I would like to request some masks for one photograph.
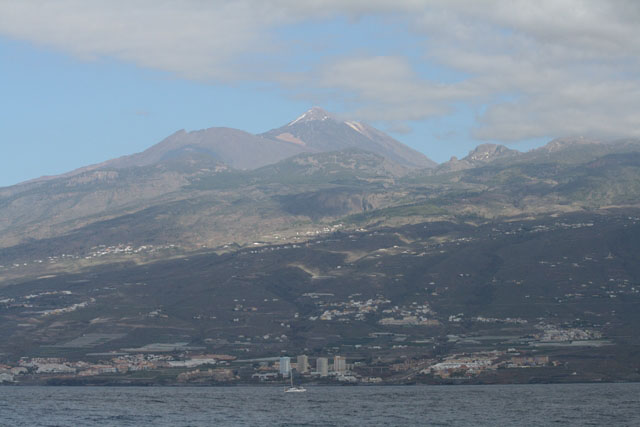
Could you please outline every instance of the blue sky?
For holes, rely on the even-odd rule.
[[[368,122],[439,162],[462,156],[481,142],[498,142],[524,151],[556,137],[585,136],[605,139],[640,135],[640,42],[636,36],[640,7],[634,2],[572,0],[531,2],[498,0],[478,7],[477,2],[454,1],[310,0],[306,2],[283,0],[191,1],[109,0],[40,2],[36,0],[8,0],[0,4],[0,148],[0,187],[33,178],[65,172],[85,165],[144,150],[177,130],[227,126],[257,133],[285,124],[315,104],[348,118]]]
[[[175,77],[166,72],[147,69],[107,58],[85,62],[57,51],[0,38],[0,62],[7,65],[0,68],[1,89],[5,102],[0,103],[0,115],[3,119],[0,185],[8,185],[41,176],[62,173],[75,168],[144,150],[179,129],[193,130],[216,126],[233,127],[256,133],[267,130],[287,121],[308,107],[308,103],[289,99],[277,89],[266,89],[257,84],[226,85],[196,82]]]

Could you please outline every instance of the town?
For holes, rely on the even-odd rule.
[[[241,384],[283,384],[293,375],[296,382],[316,384],[397,384],[413,381],[436,382],[447,379],[470,380],[490,371],[555,366],[561,366],[560,362],[541,355],[523,354],[512,348],[507,351],[495,351],[454,354],[439,358],[405,360],[401,362],[367,364],[361,359],[351,359],[341,355],[310,357],[306,355],[269,357],[256,359],[239,359],[231,355],[187,352],[173,355],[157,353],[98,355],[99,361],[71,361],[58,357],[21,358],[15,365],[0,364],[0,384],[150,384],[201,384],[218,385]]]
[[[294,242],[278,234],[278,245],[262,238],[242,248],[235,246],[186,256],[179,247],[125,244],[93,246],[88,253],[49,255],[36,265],[94,261],[96,266],[68,274],[46,271],[29,281],[0,288],[0,331],[5,338],[0,357],[0,380],[4,384],[200,384],[217,385],[244,384],[285,385],[293,372],[295,382],[310,384],[424,384],[608,381],[636,378],[633,354],[625,342],[632,331],[622,329],[640,289],[619,249],[581,246],[579,251],[545,250],[529,258],[505,250],[500,257],[523,263],[521,268],[502,270],[495,257],[468,257],[465,251],[483,254],[484,245],[499,245],[535,236],[579,230],[588,234],[602,226],[598,217],[586,217],[456,226],[439,222],[410,225],[403,228],[370,230],[360,227],[345,231],[341,224],[316,230]],[[165,261],[146,263],[142,257],[164,250],[176,255]],[[614,353],[624,362],[601,371],[599,362]],[[621,216],[616,219],[623,227],[635,224],[637,217]],[[119,264],[99,264],[110,256],[130,260]],[[32,266],[32,260],[19,267],[0,267],[0,274]]]

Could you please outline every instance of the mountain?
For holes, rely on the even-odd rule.
[[[259,136],[231,128],[211,128],[192,132],[178,131],[145,151],[78,169],[62,175],[39,179],[0,189],[0,247],[7,247],[27,242],[53,238],[89,229],[103,240],[116,241],[139,235],[145,229],[146,241],[157,241],[156,227],[173,227],[172,239],[190,245],[223,238],[227,240],[234,238],[219,232],[224,206],[236,198],[219,192],[253,188],[251,203],[269,205],[267,194],[290,194],[301,190],[302,181],[324,186],[368,185],[381,179],[392,181],[412,168],[429,166],[433,163],[425,157],[370,126],[354,122],[341,122],[319,108],[313,108],[284,127],[291,133],[274,130]],[[339,209],[323,209],[310,215],[315,219],[332,215],[357,213],[359,209],[379,205],[362,200],[363,195],[352,196],[341,191],[332,193],[334,197],[352,200],[346,204],[334,200]],[[163,206],[190,201],[189,215],[176,214],[161,221],[141,220]],[[107,238],[104,231],[96,232],[95,227],[117,219],[129,219]],[[269,217],[305,211],[291,206],[290,200],[285,212],[276,206]],[[236,232],[234,237],[244,241],[248,237],[246,232]],[[256,182],[263,183],[273,181],[270,188],[257,188]],[[292,162],[277,163],[304,154]],[[339,156],[322,153],[346,151]],[[322,194],[315,198],[331,204]],[[291,186],[286,190],[273,188],[284,185]],[[219,220],[208,221],[212,214]],[[263,171],[259,168],[274,164]],[[215,225],[214,230],[205,228]]]
[[[640,197],[640,162],[638,141],[628,140],[613,144],[570,145],[565,149],[557,150],[558,160],[533,152],[518,154],[499,146],[482,145],[465,157],[466,169],[433,174],[429,169],[410,170],[382,156],[355,148],[325,153],[303,153],[255,170],[235,170],[210,155],[189,147],[152,165],[90,170],[73,175],[0,189],[0,266],[26,259],[39,259],[71,253],[81,258],[93,253],[93,247],[128,245],[160,247],[171,246],[187,252],[202,248],[222,248],[296,240],[333,227],[384,227],[445,218],[471,217],[481,219],[493,219],[597,209],[612,206],[636,206]],[[20,277],[22,269],[0,270],[0,278]],[[40,274],[64,267],[58,263],[39,270]]]
[[[280,141],[267,140],[243,131],[227,128],[210,128],[191,132],[178,131],[159,143],[140,153],[108,162],[106,166],[120,168],[151,165],[163,160],[169,159],[180,155],[183,151],[192,149],[209,155],[219,161],[237,169],[254,169],[263,165],[273,163],[304,151],[292,144]]]
[[[263,367],[249,361],[283,354],[348,355],[361,379],[381,374],[386,382],[484,382],[615,381],[640,379],[640,339],[638,335],[640,291],[640,140],[623,140],[610,143],[586,143],[580,139],[556,140],[542,148],[522,154],[498,145],[483,144],[461,160],[435,169],[412,167],[384,155],[360,148],[376,145],[351,126],[315,109],[283,128],[258,136],[232,130],[180,132],[145,152],[66,175],[0,189],[0,364],[14,366],[24,357],[63,357],[83,363],[117,363],[116,354],[164,354],[179,358],[194,350],[240,358],[232,366],[249,383]],[[235,139],[267,147],[299,147],[299,153],[260,167],[243,169],[230,166],[243,151],[218,148]],[[45,377],[30,367],[28,379],[48,378],[52,381],[124,381],[129,384],[164,382],[181,372],[165,366],[160,369],[92,377]],[[444,379],[429,367],[461,357],[460,368]],[[482,374],[465,367],[470,357],[491,358]],[[228,137],[208,139],[209,133]]]
[[[521,154],[519,151],[510,149],[503,145],[493,144],[480,144],[465,157],[459,160],[455,156],[451,158],[451,160],[440,165],[435,168],[435,173],[444,173],[463,170],[484,165],[500,159],[512,159]]]
[[[406,167],[413,168],[431,168],[437,164],[424,155],[395,140],[388,135],[366,124],[354,121],[341,121],[320,108],[314,107],[286,125],[259,135],[267,139],[275,141],[283,141],[295,144],[310,152],[318,152],[337,151],[349,148],[355,148],[375,153]]]
[[[8,259],[26,255],[42,257],[55,254],[87,252],[93,246],[130,243],[141,245],[175,245],[192,250],[203,245],[216,247],[228,243],[246,244],[278,234],[285,236],[316,229],[315,221],[331,221],[339,217],[389,205],[399,196],[392,187],[398,178],[406,173],[407,169],[376,154],[355,149],[329,153],[303,153],[262,168],[248,171],[235,170],[202,153],[185,151],[181,154],[152,165],[123,168],[104,168],[82,172],[70,177],[64,177],[10,187],[0,193],[0,212],[4,219],[0,224],[0,247],[4,247],[0,265]]]
[[[521,165],[525,168],[529,165],[542,165],[543,170],[550,165],[561,167],[572,165],[583,165],[604,156],[615,154],[634,153],[640,151],[640,139],[624,139],[606,142],[582,137],[556,138],[543,146],[524,153],[498,144],[482,144],[470,151],[468,155],[461,159],[455,157],[426,172],[430,174],[443,174],[490,166],[512,167],[516,165]]]
[[[637,157],[625,155],[640,151],[639,140],[623,140],[610,143],[585,143],[581,140],[557,140],[542,148],[524,154],[495,144],[483,144],[458,161],[451,161],[434,169],[411,169],[381,155],[355,148],[331,152],[300,153],[257,169],[241,170],[230,167],[227,162],[241,150],[213,151],[217,145],[224,146],[226,138],[206,139],[206,135],[214,134],[240,138],[248,143],[297,148],[300,143],[276,141],[267,136],[254,136],[238,130],[218,129],[197,132],[178,132],[145,152],[107,162],[60,176],[0,189],[0,246],[3,250],[0,265],[28,254],[85,253],[93,246],[127,244],[177,245],[186,250],[235,244],[244,245],[257,241],[274,241],[275,237],[286,238],[330,225],[337,221],[354,225],[376,225],[408,223],[424,218],[473,214],[487,218],[569,211],[615,205],[633,205],[639,196]],[[316,141],[313,136],[353,129],[318,109],[314,109],[286,126],[311,145],[327,142],[315,149],[331,149],[331,138],[324,137]]]
[[[491,162],[499,159],[512,158],[520,154],[519,151],[507,148],[503,145],[493,144],[481,144],[469,153],[464,159],[474,166]]]
[[[640,140],[636,139],[624,139],[604,142],[606,141],[595,140],[583,137],[556,138],[543,146],[523,154],[520,160],[524,162],[546,163],[581,164],[591,161],[605,155],[637,152],[640,148]]]
[[[182,157],[186,153],[196,153],[236,169],[249,170],[272,164],[300,153],[319,153],[354,148],[375,153],[408,168],[427,168],[437,165],[424,155],[395,140],[388,135],[368,125],[357,122],[339,121],[322,109],[314,107],[295,120],[286,125],[259,135],[255,135],[241,130],[223,127],[216,127],[188,132],[180,130],[142,152],[113,159],[97,164],[86,166],[64,174],[36,179],[28,182],[39,182],[64,177],[69,177],[89,171],[107,169],[120,169],[149,166]]]
[[[304,151],[301,147],[291,143],[263,138],[240,130],[222,127],[216,127],[188,132],[180,130],[142,152],[106,161],[102,163],[81,168],[61,176],[69,176],[91,170],[110,168],[119,169],[148,166],[179,158],[185,153],[197,153],[202,156],[209,157],[216,161],[237,169],[253,169],[276,162]]]

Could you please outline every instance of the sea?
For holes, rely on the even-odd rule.
[[[0,387],[0,425],[5,426],[384,426],[543,426],[551,425],[600,426],[640,426],[640,384],[636,383],[594,384],[439,386],[367,386],[339,387],[307,386],[307,393],[284,393],[280,387],[48,387],[13,386]]]

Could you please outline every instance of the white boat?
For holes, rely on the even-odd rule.
[[[290,374],[290,386],[284,388],[284,392],[289,393],[296,393],[305,392],[307,391],[304,387],[300,386],[294,386],[293,383],[293,372],[291,369]]]

